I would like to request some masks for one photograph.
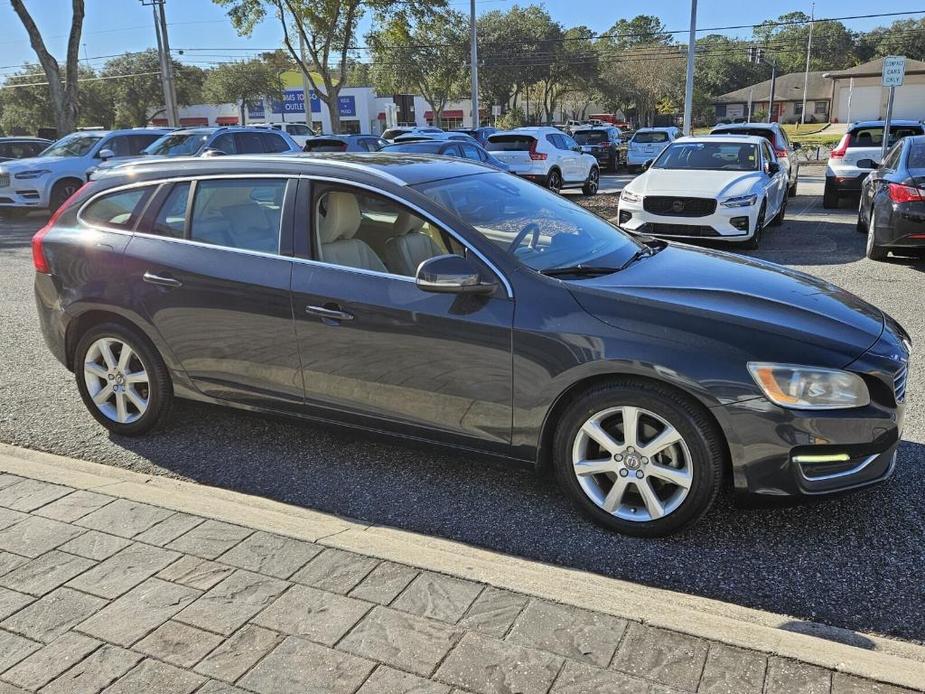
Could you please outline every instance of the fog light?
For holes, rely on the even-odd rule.
[[[849,454],[843,453],[838,453],[836,454],[817,454],[799,455],[793,456],[793,461],[799,463],[829,463],[846,462],[850,460]]]
[[[748,216],[740,216],[739,217],[735,217],[730,220],[730,224],[735,228],[741,231],[747,232],[749,229],[749,225],[750,221]]]
[[[623,210],[619,211],[619,224],[625,224],[630,220],[632,216],[631,212]]]

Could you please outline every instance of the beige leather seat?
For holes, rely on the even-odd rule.
[[[360,210],[355,196],[351,193],[335,191],[327,194],[323,202],[324,214],[318,213],[318,233],[320,245],[320,260],[333,264],[383,272],[387,272],[385,265],[366,243],[359,239],[354,238],[362,221]]]
[[[409,276],[415,276],[419,265],[425,260],[442,254],[446,252],[435,243],[429,235],[420,231],[424,224],[424,220],[403,210],[398,216],[393,228],[394,236],[387,241],[385,252],[385,262],[392,272]]]

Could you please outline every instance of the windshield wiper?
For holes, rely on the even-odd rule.
[[[539,271],[541,274],[552,277],[568,275],[585,276],[594,276],[614,273],[620,271],[621,267],[586,266],[579,264],[572,266],[559,267],[544,269]]]

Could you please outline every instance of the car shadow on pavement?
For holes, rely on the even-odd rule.
[[[807,621],[792,620],[780,625],[779,629],[815,637],[867,650],[875,650],[876,644],[869,638],[851,630],[838,628]]]
[[[918,495],[903,492],[925,486],[925,472],[917,462],[925,458],[925,445],[904,441],[893,481],[848,495],[743,509],[728,492],[721,495],[711,512],[697,525],[682,534],[662,539],[635,539],[606,531],[588,522],[567,503],[550,476],[483,455],[406,442],[376,434],[180,402],[166,431],[143,439],[110,438],[113,443],[131,451],[172,475],[376,524],[390,526],[622,579],[736,603],[861,632],[872,632],[925,641],[925,612],[919,585],[908,570],[925,556],[916,532],[894,533],[900,524],[921,523],[922,510]]]

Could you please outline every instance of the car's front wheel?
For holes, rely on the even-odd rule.
[[[658,383],[626,381],[595,387],[576,399],[562,417],[556,432],[554,466],[559,483],[576,506],[598,524],[625,534],[643,537],[663,536],[678,531],[696,522],[711,506],[719,490],[724,447],[715,425],[698,404]]]
[[[115,323],[104,323],[91,328],[80,339],[74,353],[74,372],[81,396],[90,413],[106,428],[119,435],[136,436],[144,434],[155,428],[167,418],[173,400],[173,390],[168,370],[155,348],[137,331]]]
[[[553,192],[559,193],[562,187],[562,180],[560,172],[556,169],[552,169],[547,176],[546,187]]]
[[[743,244],[744,248],[751,250],[758,249],[764,230],[767,205],[766,201],[763,201],[756,220],[755,229],[752,237]]]
[[[81,187],[82,183],[77,179],[65,179],[56,183],[52,189],[49,201],[49,210],[52,212],[56,211],[63,203]]]

